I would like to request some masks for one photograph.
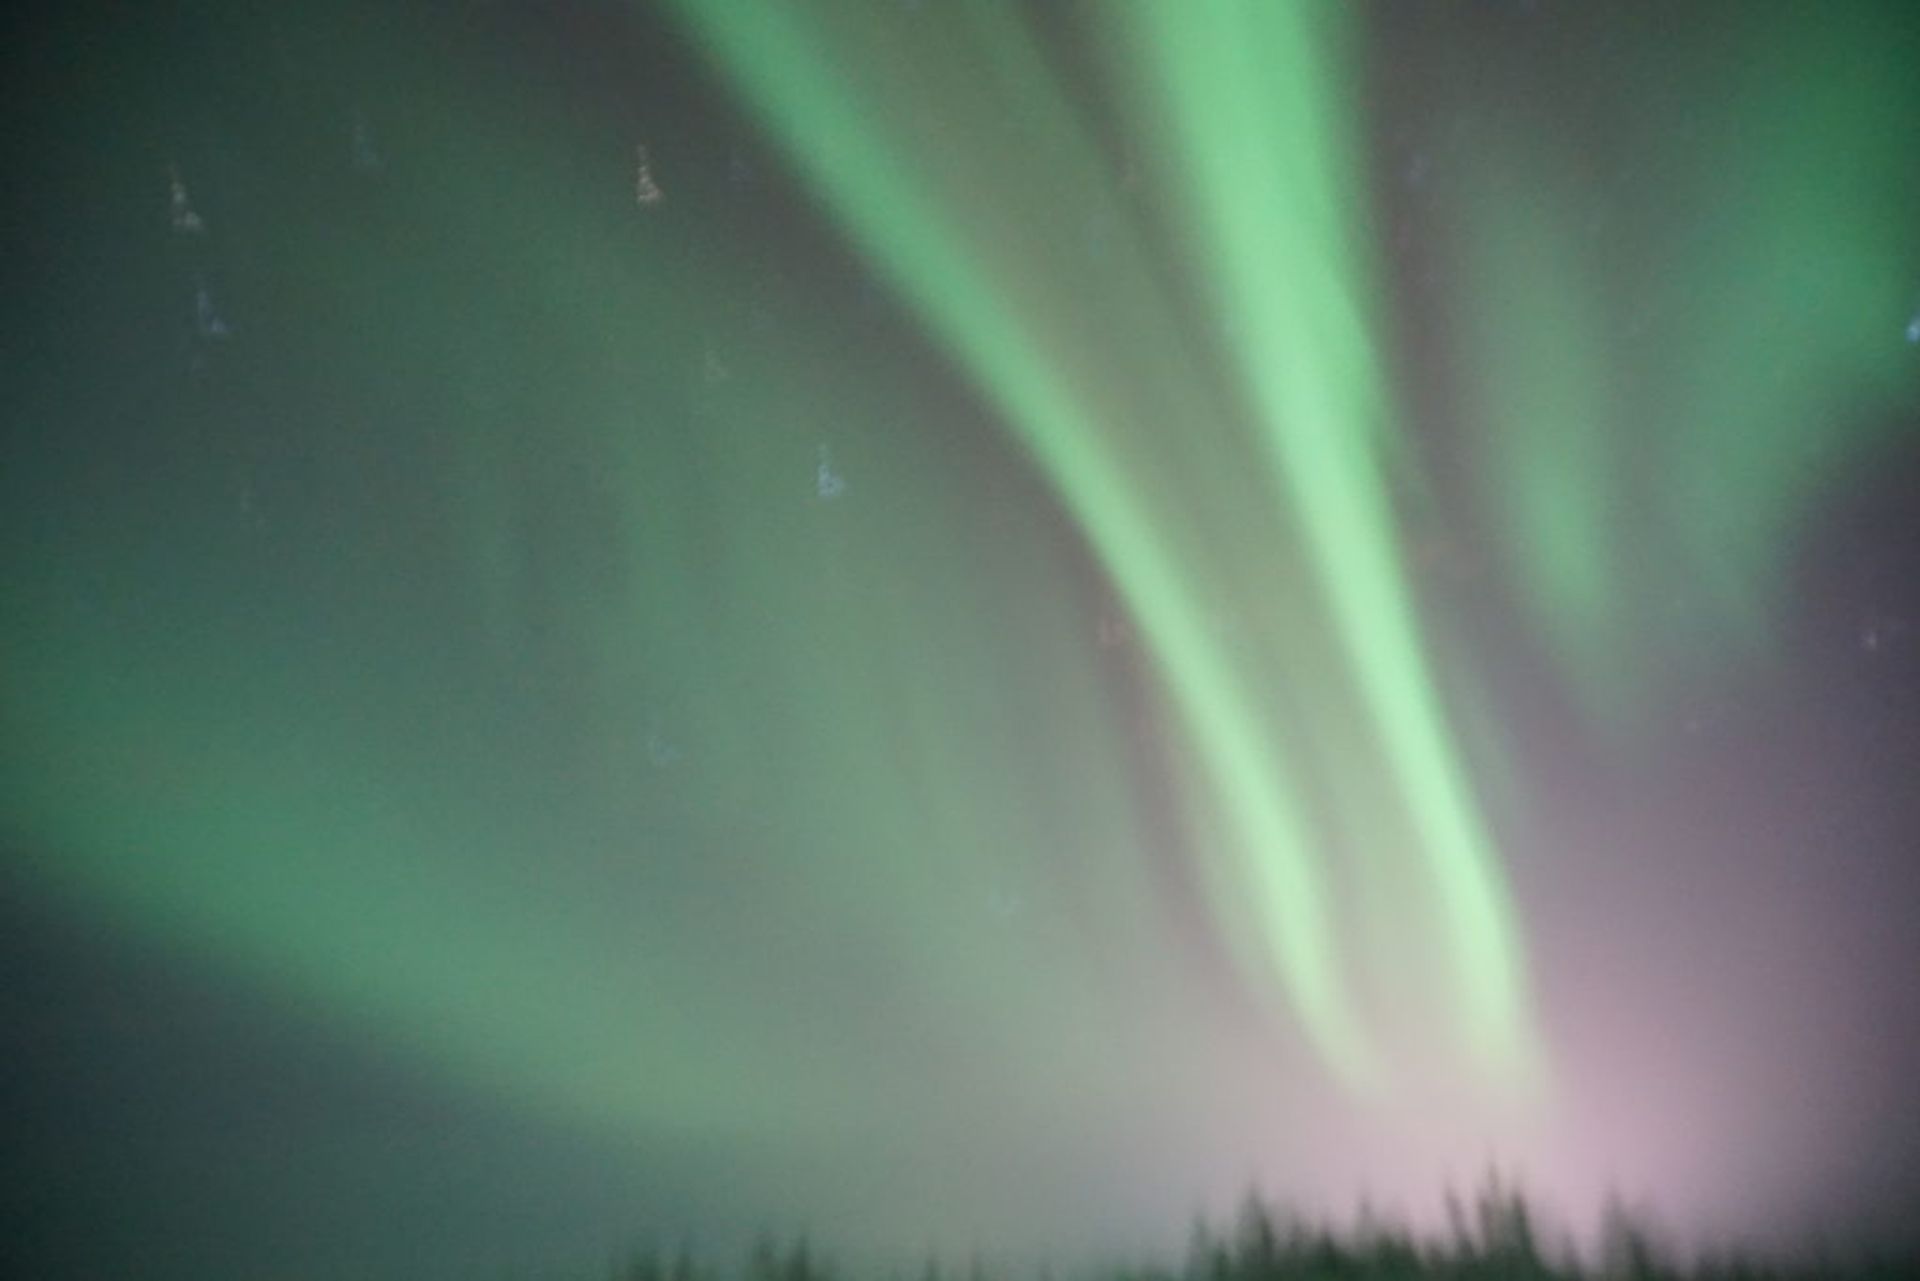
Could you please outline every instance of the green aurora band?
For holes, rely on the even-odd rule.
[[[426,120],[374,226],[295,200],[207,212],[212,247],[252,233],[297,267],[255,291],[285,339],[276,351],[242,317],[209,374],[182,393],[172,348],[124,380],[53,362],[7,392],[23,444],[4,472],[0,818],[30,836],[37,882],[124,927],[192,951],[525,1111],[602,1131],[779,1143],[895,1142],[905,1117],[952,1138],[974,1111],[925,1115],[925,1082],[966,1077],[999,1116],[1102,1125],[1243,1046],[1211,1019],[1216,944],[1247,995],[1357,1103],[1390,1111],[1444,1077],[1517,1114],[1552,1096],[1515,896],[1489,830],[1521,830],[1525,778],[1490,687],[1415,571],[1424,502],[1496,558],[1514,610],[1601,738],[1627,748],[1677,671],[1710,665],[1728,685],[1761,664],[1799,521],[1870,451],[1914,392],[1916,86],[1907,50],[1861,21],[1770,12],[1612,112],[1649,190],[1596,191],[1554,120],[1427,113],[1447,350],[1468,493],[1449,492],[1386,337],[1391,285],[1371,210],[1361,11],[1344,4],[851,5],[678,0],[669,10],[832,221],[776,250],[731,215],[693,216],[670,145],[652,148],[665,201],[635,208],[628,134],[533,110],[426,37],[385,51]],[[235,532],[232,475],[257,474],[269,526]],[[848,245],[891,294],[856,300],[830,255]],[[1593,210],[1616,210],[1615,280],[1583,237]],[[1168,885],[1198,886],[1207,940],[1185,938]],[[1071,24],[1090,65],[1067,77],[1044,24]],[[88,162],[161,174],[167,157],[98,151]],[[83,422],[132,443],[97,465]],[[811,491],[815,460],[846,478],[837,501]],[[324,101],[325,59],[288,93]],[[71,327],[117,328],[80,301]]]
[[[1461,414],[1473,427],[1472,495],[1543,638],[1560,659],[1596,728],[1623,742],[1663,690],[1767,663],[1771,622],[1784,603],[1799,524],[1871,457],[1915,388],[1914,339],[1901,337],[1920,309],[1911,140],[1920,97],[1906,68],[1911,43],[1889,38],[1863,6],[1826,22],[1787,12],[1749,14],[1687,51],[1707,92],[1660,72],[1636,93],[1613,87],[1606,126],[1553,130],[1514,114],[1465,114],[1449,137],[1434,128],[1443,226],[1454,253],[1446,307],[1453,362],[1463,371]],[[1598,182],[1602,168],[1633,176],[1635,188]]]
[[[1065,258],[1074,228],[1108,212],[1117,193],[1016,12],[974,6],[940,24],[849,6],[771,12],[763,6],[691,3],[682,10],[846,228],[991,398],[1079,521],[1157,657],[1231,824],[1214,839],[1220,915],[1245,905],[1243,960],[1257,982],[1274,975],[1326,1062],[1356,1089],[1381,1086],[1386,1071],[1343,973],[1326,835],[1315,831],[1294,781],[1315,744],[1260,711],[1259,689],[1282,651],[1271,631],[1324,617],[1345,663],[1313,668],[1328,703],[1315,731],[1351,702],[1375,732],[1379,773],[1395,781],[1437,903],[1462,1029],[1482,1067],[1510,1086],[1532,1073],[1537,1047],[1527,1020],[1522,951],[1510,898],[1443,723],[1402,574],[1381,452],[1391,410],[1373,333],[1351,105],[1344,97],[1345,11],[1296,5],[1133,6],[1108,13],[1126,30],[1120,59],[1147,82],[1142,116],[1171,122],[1155,153],[1175,157],[1158,179],[1205,275],[1204,298],[1227,336],[1235,387],[1215,388],[1178,336],[1132,241],[1096,265]],[[1255,438],[1273,489],[1237,522],[1205,501],[1169,510],[1148,496],[1169,447],[1236,453]],[[1245,653],[1232,654],[1199,623],[1222,589],[1255,601],[1282,598]],[[1287,586],[1277,543],[1303,543],[1309,583]],[[1213,546],[1185,549],[1169,530],[1200,524]]]

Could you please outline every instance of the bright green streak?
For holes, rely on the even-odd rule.
[[[1171,120],[1172,148],[1198,250],[1209,267],[1210,294],[1224,315],[1275,474],[1311,545],[1320,588],[1417,829],[1441,896],[1476,1050],[1489,1070],[1515,1072],[1532,1051],[1526,1024],[1523,963],[1511,902],[1440,715],[1402,576],[1376,441],[1391,417],[1366,310],[1371,284],[1364,262],[1364,212],[1355,192],[1353,94],[1340,85],[1348,38],[1345,8],[1249,3],[1182,6],[1143,4],[1133,8],[1136,56],[1157,62],[1158,107]]]
[[[858,242],[911,300],[935,335],[973,372],[1073,510],[1149,636],[1235,829],[1239,882],[1298,1014],[1331,1065],[1356,1086],[1378,1075],[1341,982],[1318,845],[1289,783],[1284,739],[1250,709],[1247,677],[1201,630],[1196,565],[1181,562],[1169,527],[1183,512],[1156,513],[1099,385],[1059,355],[1074,327],[1092,328],[1116,306],[1136,308],[1126,347],[1094,356],[1107,364],[1157,359],[1178,340],[1154,333],[1153,300],[1117,267],[1118,281],[1060,281],[1081,298],[1050,297],[1043,208],[1025,200],[1023,159],[1069,193],[1100,189],[1096,171],[1008,9],[969,6],[960,42],[980,50],[968,73],[993,80],[994,106],[945,88],[941,66],[916,55],[888,15],[861,8],[851,21],[824,10],[817,33],[791,13],[759,6],[688,4],[686,13]],[[1280,491],[1305,535],[1325,602],[1416,828],[1440,896],[1473,1047],[1485,1068],[1510,1076],[1531,1056],[1517,934],[1498,868],[1446,739],[1399,574],[1394,536],[1371,440],[1384,424],[1382,379],[1359,303],[1366,286],[1345,220],[1351,213],[1342,107],[1323,84],[1341,53],[1295,6],[1144,6],[1133,14],[1180,129],[1174,146],[1196,179],[1179,194],[1207,252],[1216,304],[1237,336],[1232,355],[1249,388]],[[915,66],[910,93],[864,83]],[[1158,421],[1133,430],[1210,434],[1218,428]],[[1161,366],[1162,377],[1196,379],[1192,367]],[[917,139],[910,130],[930,117],[941,127]],[[1193,405],[1209,399],[1203,389],[1176,393]],[[995,137],[1017,124],[1018,144]]]

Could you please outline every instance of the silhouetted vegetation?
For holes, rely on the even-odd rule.
[[[1149,1265],[1097,1274],[1073,1274],[1075,1281],[1422,1281],[1814,1281],[1821,1278],[1867,1281],[1920,1277],[1920,1260],[1838,1263],[1768,1261],[1720,1252],[1683,1263],[1648,1222],[1614,1201],[1605,1208],[1593,1246],[1584,1252],[1545,1224],[1520,1189],[1492,1177],[1469,1204],[1451,1193],[1446,1200],[1448,1231],[1428,1238],[1364,1211],[1354,1227],[1343,1229],[1309,1221],[1250,1194],[1228,1228],[1196,1224],[1184,1263],[1176,1267]],[[762,1237],[737,1273],[699,1266],[683,1251],[669,1262],[654,1254],[639,1254],[615,1270],[613,1281],[849,1281],[814,1253],[805,1238],[786,1245]],[[977,1260],[958,1270],[929,1259],[917,1274],[921,1281],[963,1277],[968,1281],[1032,1281],[1032,1272],[984,1270]]]

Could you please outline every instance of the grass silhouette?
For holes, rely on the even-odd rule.
[[[1580,1252],[1569,1236],[1550,1230],[1522,1190],[1496,1177],[1489,1177],[1469,1202],[1450,1192],[1446,1199],[1447,1230],[1425,1236],[1364,1210],[1355,1225],[1344,1229],[1306,1219],[1249,1193],[1229,1227],[1196,1223],[1184,1263],[1074,1273],[1076,1281],[1557,1281],[1891,1281],[1920,1278],[1920,1258],[1867,1258],[1844,1262],[1819,1252],[1797,1259],[1758,1258],[1727,1251],[1705,1253],[1684,1263],[1647,1219],[1613,1199],[1603,1210],[1592,1249]],[[738,1272],[710,1268],[683,1249],[670,1258],[652,1250],[636,1253],[613,1269],[610,1281],[853,1281],[820,1257],[804,1236],[784,1244],[764,1236],[755,1243]],[[959,1271],[928,1259],[916,1281],[1027,1281],[1023,1273],[983,1267],[977,1260]]]

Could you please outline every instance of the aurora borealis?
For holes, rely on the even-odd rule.
[[[8,1231],[47,1276],[146,1259],[156,1275],[252,1274],[292,1250],[324,1276],[584,1259],[645,1235],[729,1249],[757,1229],[799,1227],[857,1259],[984,1251],[1021,1259],[1164,1247],[1249,1183],[1344,1214],[1364,1192],[1429,1216],[1445,1183],[1506,1162],[1578,1220],[1610,1186],[1650,1198],[1688,1235],[1888,1231],[1920,1158],[1920,959],[1913,771],[1920,766],[1920,24],[1899,5],[1642,7],[1228,2],[479,4],[165,7],[114,21],[65,10],[17,20],[10,173],[24,253],[9,293],[0,519],[0,766],[16,1112],[42,1118],[9,1167]]]

